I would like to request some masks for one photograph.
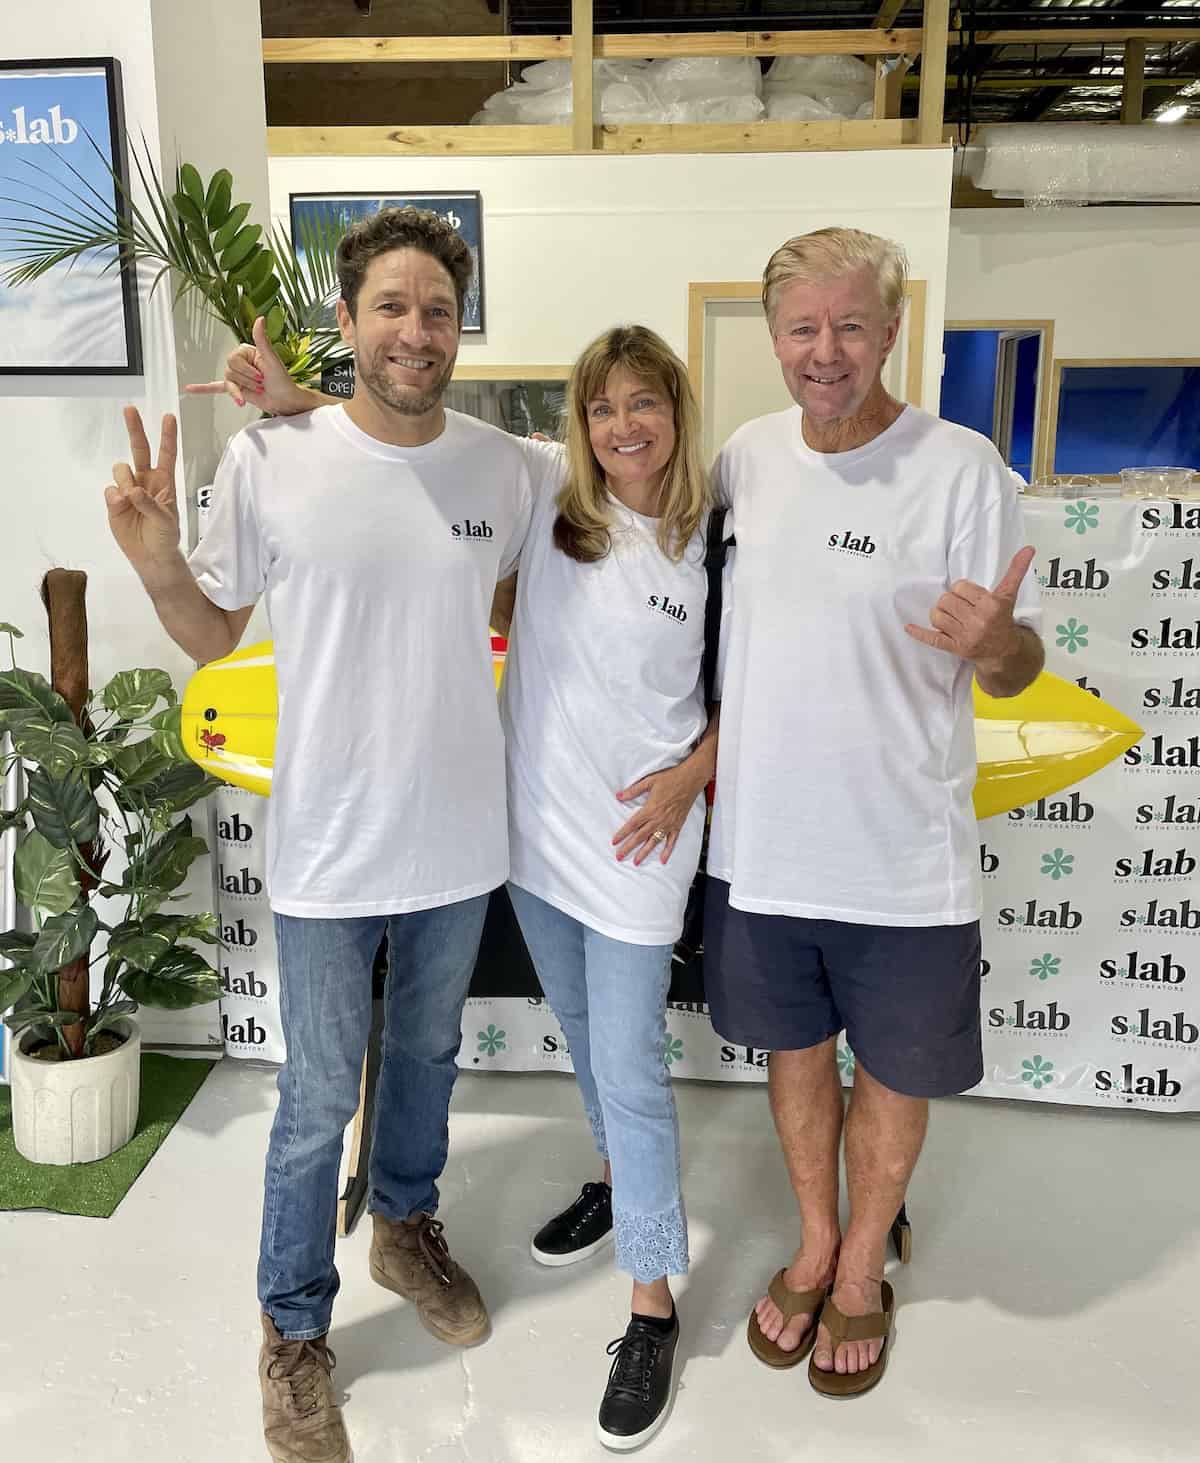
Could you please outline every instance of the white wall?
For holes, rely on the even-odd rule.
[[[1061,210],[997,209],[953,210],[951,217],[946,319],[1054,319],[1056,357],[1200,357],[1200,207],[1074,208]]]
[[[144,288],[140,308],[145,377],[2,377],[0,385],[0,618],[20,625],[28,636],[20,645],[22,664],[46,672],[49,646],[37,587],[46,568],[63,566],[87,571],[91,681],[99,687],[119,668],[160,665],[182,686],[193,666],[164,636],[139,585],[108,534],[102,490],[114,462],[129,455],[120,410],[127,401],[139,407],[155,438],[161,413],[179,411],[179,381],[212,375],[229,348],[229,340],[200,326],[186,309],[172,315],[169,287],[147,301]],[[263,219],[267,202],[261,36],[256,0],[54,0],[49,4],[4,7],[4,54],[18,58],[115,56],[121,62],[126,126],[131,142],[145,137],[161,169],[170,175],[178,158],[194,160],[205,174],[224,164],[235,173],[237,191]],[[191,487],[210,476],[222,439],[222,406],[190,404],[182,420],[182,445]],[[214,1023],[213,1010],[166,1017],[147,1012],[144,1024],[151,1036],[178,1038]],[[195,908],[212,908],[208,866],[200,862],[188,887]],[[223,434],[240,420],[230,407]]]
[[[681,156],[603,156],[460,158],[274,158],[270,163],[272,211],[285,220],[292,192],[411,192],[479,189],[483,198],[486,338],[466,337],[460,351],[460,364],[569,364],[589,339],[618,321],[637,321],[655,328],[682,355],[686,355],[689,281],[757,281],[771,250],[790,236],[824,225],[847,224],[895,237],[908,248],[914,275],[929,280],[926,377],[936,402],[948,227],[951,156],[948,150]]]

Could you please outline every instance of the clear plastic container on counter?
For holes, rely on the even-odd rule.
[[[1184,467],[1149,466],[1145,467],[1128,467],[1120,469],[1121,495],[1127,498],[1179,498],[1184,499],[1200,496],[1200,481],[1193,469]]]

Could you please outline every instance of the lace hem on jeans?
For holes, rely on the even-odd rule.
[[[614,1211],[615,1260],[618,1268],[640,1283],[647,1283],[664,1275],[682,1275],[688,1272],[688,1245],[686,1220],[680,1204],[658,1215],[633,1214],[620,1206],[619,1194],[614,1194]]]
[[[600,1156],[607,1161],[609,1157],[603,1118],[598,1110],[587,1109],[586,1113],[592,1132],[596,1148]]]

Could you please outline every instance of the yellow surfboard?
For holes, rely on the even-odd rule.
[[[1021,695],[997,701],[974,687],[978,775],[974,795],[976,816],[982,820],[1033,803],[1078,782],[1119,757],[1142,737],[1142,729],[1098,696],[1045,671]],[[213,776],[263,796],[270,795],[276,730],[277,694],[272,643],[262,642],[202,667],[190,680],[182,701],[182,737],[189,756]],[[497,688],[502,677],[506,643],[501,636],[492,635],[492,654]]]

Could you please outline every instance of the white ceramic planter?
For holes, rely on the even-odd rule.
[[[20,1155],[35,1163],[57,1165],[92,1162],[104,1158],[130,1140],[137,1125],[140,1091],[140,1034],[134,1022],[125,1019],[114,1028],[127,1038],[119,1048],[100,1056],[65,1062],[41,1062],[24,1054],[24,1042],[13,1044],[10,1080],[15,1144]]]

